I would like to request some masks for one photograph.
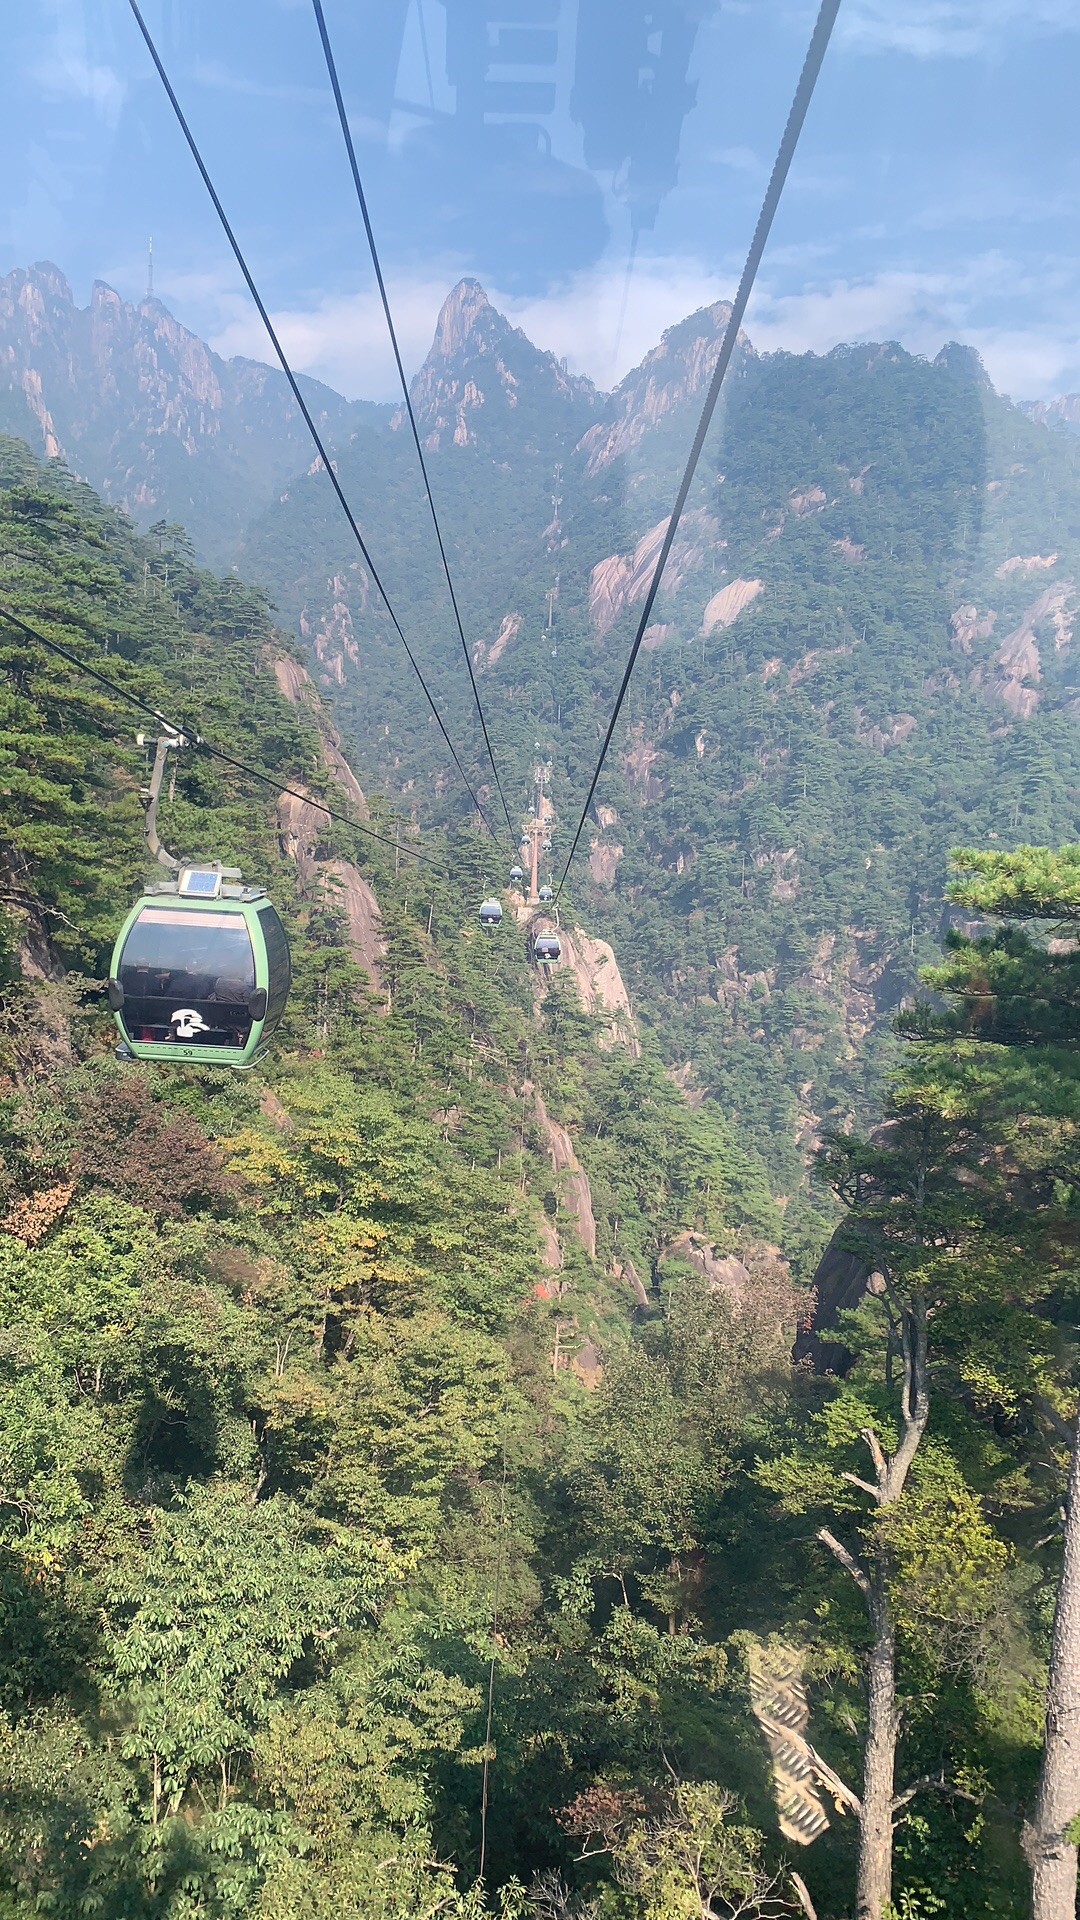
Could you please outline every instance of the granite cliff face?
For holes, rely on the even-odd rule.
[[[554,355],[539,349],[491,305],[481,284],[466,278],[451,291],[440,312],[430,352],[412,384],[412,400],[427,450],[478,445],[489,451],[508,434],[537,451],[556,435],[576,438],[596,411],[599,399],[591,381],[568,374]],[[405,418],[403,409],[394,415],[393,427],[400,428]]]
[[[579,450],[585,457],[585,471],[592,478],[613,462],[635,453],[651,430],[687,402],[696,399],[700,408],[715,368],[723,335],[731,316],[731,305],[721,302],[702,309],[666,331],[657,346],[624,379],[607,401],[601,416],[584,434]],[[741,331],[733,365],[737,367],[755,353],[746,334]]]
[[[1080,434],[1080,394],[1072,393],[1042,401],[1020,402],[1020,410],[1033,420],[1045,425]]]
[[[132,306],[101,281],[94,284],[89,307],[79,308],[65,276],[52,264],[40,263],[0,278],[0,428],[25,438],[36,452],[59,459],[144,526],[158,519],[184,523],[201,556],[221,565],[231,558],[243,528],[310,459],[309,438],[281,371],[249,360],[223,360],[152,297]],[[360,411],[318,382],[304,380],[305,395],[322,429],[333,439],[348,433]]]

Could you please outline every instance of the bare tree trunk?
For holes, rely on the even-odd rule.
[[[856,1920],[882,1920],[891,1900],[894,1813],[911,1795],[895,1796],[895,1764],[899,1730],[895,1690],[895,1631],[888,1595],[886,1560],[880,1551],[863,1562],[826,1527],[817,1534],[858,1586],[865,1600],[871,1636],[867,1664],[867,1731],[863,1761],[863,1793],[860,1801],[850,1796],[859,1818]],[[917,1294],[898,1313],[898,1332],[903,1362],[900,1433],[895,1453],[886,1454],[873,1428],[861,1432],[874,1465],[872,1482],[847,1472],[843,1477],[873,1498],[880,1510],[901,1499],[910,1470],[926,1429],[930,1412],[925,1303]],[[1080,1619],[1080,1567],[1078,1563],[1078,1615]],[[1049,1911],[1037,1920],[1050,1920]]]
[[[1080,1812],[1080,1427],[1074,1431],[1067,1498],[1063,1565],[1056,1603],[1047,1690],[1043,1759],[1033,1819],[1025,1826],[1023,1843],[1032,1873],[1032,1920],[1075,1920],[1077,1879],[1077,1849],[1065,1833]]]
[[[891,1897],[894,1781],[898,1725],[895,1694],[895,1635],[887,1594],[884,1568],[879,1563],[870,1570],[867,1604],[872,1636],[867,1669],[867,1735],[865,1744],[860,1819],[860,1842],[857,1875],[857,1920],[880,1920]]]

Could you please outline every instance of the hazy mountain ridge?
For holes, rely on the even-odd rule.
[[[1020,401],[1020,410],[1030,418],[1042,424],[1080,433],[1080,394],[1074,393],[1056,396],[1043,401]]]
[[[78,308],[66,277],[48,262],[0,278],[0,428],[24,437],[36,452],[65,460],[72,470],[145,525],[158,518],[184,523],[200,551],[219,565],[227,561],[245,524],[310,457],[310,441],[281,371],[256,361],[221,358],[152,296],[132,305],[101,281],[95,282],[88,308]],[[334,438],[345,435],[366,408],[352,405],[321,383],[304,379],[305,395],[322,431]]]

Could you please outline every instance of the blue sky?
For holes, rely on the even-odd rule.
[[[423,357],[442,296],[462,272],[474,273],[534,339],[608,386],[678,317],[734,287],[815,12],[793,0],[324,0],[409,362]],[[1080,389],[1080,146],[1074,129],[1080,84],[1080,0],[847,0],[763,271],[748,328],[758,346],[824,350],[842,340],[894,338],[929,354],[953,336],[978,346],[998,386],[1020,398]],[[0,88],[0,270],[50,257],[85,303],[94,277],[135,298],[145,289],[147,236],[154,234],[155,288],[183,321],[223,350],[267,357],[261,331],[123,0],[27,0],[7,18]],[[146,0],[147,16],[263,290],[297,363],[352,395],[389,396],[393,383],[309,0]],[[620,329],[628,252],[635,221],[639,247]]]

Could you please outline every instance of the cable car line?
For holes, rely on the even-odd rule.
[[[321,0],[313,0],[313,7],[373,266],[401,389],[419,464],[456,625],[488,756],[511,839],[514,828],[497,766],[477,683],[443,535],[436,507],[381,264],[358,164],[355,148]]]
[[[480,800],[466,774],[419,665],[411,649],[395,609],[373,561],[357,521],[253,277],[160,56],[136,0],[129,0],[129,5],[246,284],[352,532],[417,677],[460,776],[484,824],[494,837],[494,831]]]
[[[269,788],[279,795],[294,798],[324,814],[331,820],[365,837],[379,842],[424,864],[441,867],[442,863],[401,842],[348,818],[310,795],[282,784],[271,775],[237,758],[196,733],[187,725],[179,725],[132,691],[125,689],[74,652],[44,634],[0,604],[0,618],[29,638],[66,661],[107,689],[114,697],[148,716],[198,749]]]
[[[555,898],[561,894],[578,846],[648,625],[678,527],[733,354],[747,306],[837,18],[841,0],[823,0],[820,9],[721,346],[705,403],[637,626],[628,661]]]

